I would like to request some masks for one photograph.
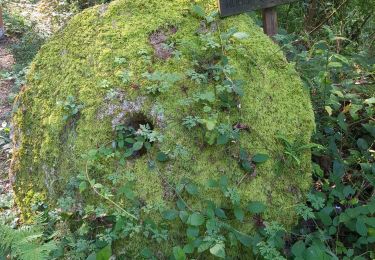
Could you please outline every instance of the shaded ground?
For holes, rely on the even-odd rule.
[[[11,71],[15,61],[9,48],[12,43],[12,40],[8,38],[4,38],[0,40],[0,222],[11,222],[15,225],[18,220],[17,215],[17,210],[14,209],[13,193],[11,187],[8,176],[11,154],[11,145],[8,134],[8,128],[10,120],[12,108],[12,103],[9,99],[14,82],[14,79],[9,79],[8,74]]]

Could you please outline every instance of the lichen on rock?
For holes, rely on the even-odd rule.
[[[310,155],[307,150],[301,156],[299,165],[291,168],[280,167],[280,161],[285,160],[282,143],[277,139],[277,135],[285,136],[292,142],[309,143],[314,126],[313,113],[309,98],[292,64],[288,63],[279,49],[261,30],[250,17],[244,14],[223,19],[212,27],[202,29],[202,19],[190,15],[191,0],[115,0],[105,8],[99,6],[88,9],[73,18],[66,27],[44,45],[32,64],[27,85],[17,99],[17,110],[14,117],[16,146],[12,166],[12,178],[18,203],[22,209],[26,218],[31,214],[31,203],[43,199],[54,205],[62,194],[69,179],[84,170],[85,163],[81,155],[113,140],[115,125],[130,124],[131,120],[152,124],[153,128],[164,135],[164,141],[153,145],[147,155],[129,160],[124,167],[108,161],[108,171],[117,171],[123,174],[130,172],[136,177],[136,194],[147,204],[169,203],[174,195],[164,182],[177,183],[184,178],[194,181],[204,195],[219,204],[226,204],[227,198],[206,188],[207,181],[225,176],[235,183],[243,177],[244,173],[236,159],[240,146],[251,154],[266,153],[271,157],[267,162],[257,167],[256,176],[238,183],[238,191],[243,201],[261,201],[268,206],[264,218],[290,225],[297,220],[292,206],[302,201],[310,183]],[[182,125],[182,119],[192,113],[192,107],[181,105],[180,101],[197,93],[202,87],[186,75],[206,55],[199,32],[203,30],[218,35],[231,27],[250,36],[232,43],[236,47],[227,51],[228,60],[235,70],[235,75],[244,82],[244,93],[239,105],[240,111],[221,111],[219,117],[233,125],[240,124],[249,127],[249,131],[242,131],[240,140],[233,147],[201,145],[199,131],[191,131]],[[176,156],[171,160],[160,165],[162,179],[149,167],[150,161],[160,151],[174,151],[182,148],[185,156]],[[83,104],[75,118],[74,127],[63,119],[67,112],[56,103],[66,100],[68,96],[74,96],[76,104],[69,104],[73,111],[77,104]],[[146,89],[154,83],[150,75],[157,72],[167,78],[179,75],[163,88],[162,93],[151,93]],[[209,12],[217,8],[213,0],[196,1]],[[86,197],[87,203],[95,204],[97,200],[94,195]],[[105,179],[106,172],[96,172],[94,177]],[[188,202],[199,208],[200,202],[191,198]],[[251,223],[243,229],[251,230]],[[131,247],[132,241],[125,246]],[[210,82],[207,87],[214,87]]]

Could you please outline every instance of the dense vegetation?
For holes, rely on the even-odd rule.
[[[227,250],[237,244],[253,248],[253,252],[266,259],[373,259],[375,240],[375,200],[374,196],[375,168],[374,156],[375,130],[374,110],[375,98],[374,18],[375,4],[367,1],[325,1],[313,0],[300,2],[280,7],[279,14],[282,27],[281,33],[275,37],[281,50],[296,67],[307,88],[311,93],[316,119],[316,131],[313,137],[313,144],[308,145],[313,151],[313,178],[310,191],[304,204],[295,205],[294,210],[300,217],[299,224],[290,230],[275,222],[268,223],[263,221],[262,214],[266,209],[262,203],[251,203],[245,208],[239,207],[236,191],[228,186],[227,179],[214,180],[208,185],[227,195],[232,204],[232,209],[223,209],[207,206],[206,212],[189,213],[188,205],[181,199],[180,194],[187,196],[200,196],[196,186],[188,181],[173,188],[178,195],[177,208],[161,212],[166,221],[180,218],[186,225],[186,240],[191,242],[173,248],[172,260],[191,258],[192,252],[209,252],[216,257],[225,258]],[[69,196],[61,198],[59,210],[53,209],[44,204],[34,205],[39,216],[31,226],[23,226],[14,231],[5,222],[0,228],[0,248],[4,257],[8,255],[21,259],[45,259],[64,257],[98,259],[108,259],[119,240],[130,236],[134,232],[141,232],[163,243],[168,231],[149,223],[139,225],[126,223],[125,219],[134,217],[133,213],[121,207],[111,199],[113,195],[105,184],[97,183],[84,172],[76,179],[72,179]],[[34,44],[28,44],[28,38],[40,39],[23,28],[27,24],[13,14],[6,16],[7,24],[20,39],[13,48],[17,62],[16,73],[6,75],[22,82],[23,73],[19,73],[30,60],[21,58],[33,56],[41,41],[37,40]],[[129,148],[129,156],[158,140],[157,135],[145,127],[140,137],[134,134],[136,129],[119,128],[115,143],[118,148]],[[70,195],[83,193],[90,189],[107,202],[101,217],[93,219],[91,215],[77,216],[72,209],[75,198]],[[257,234],[253,236],[246,235],[226,223],[229,217],[238,221],[251,220],[258,228]],[[250,160],[245,151],[241,151],[240,163],[251,176],[256,165],[267,160],[267,156],[259,154]],[[280,136],[285,148],[285,157],[292,158],[297,166],[301,149],[307,149]],[[104,147],[86,154],[89,164],[96,163],[112,152]],[[130,174],[124,180],[127,184],[122,191],[123,195],[137,207],[132,188],[134,177]],[[225,135],[217,131],[213,138],[204,141],[216,143],[225,143],[236,138],[236,133],[226,131]],[[74,97],[61,104],[66,107],[67,118],[78,113],[80,104],[75,104]],[[183,124],[191,129],[201,124],[210,129],[210,124],[197,118],[187,117]],[[157,253],[146,247],[139,254],[139,258],[152,259],[158,258]],[[192,13],[206,20],[215,19],[195,5]],[[156,159],[161,162],[168,160],[170,155],[161,152]],[[110,208],[119,208],[122,214],[107,215]],[[8,130],[0,127],[0,135],[8,141]],[[89,6],[92,1],[80,1],[79,8]],[[116,183],[119,179],[114,173],[109,181]],[[236,38],[250,37],[237,32]],[[196,80],[204,80],[196,74],[191,76]],[[203,230],[205,235],[202,239],[196,239]],[[75,223],[67,230],[67,221]],[[240,87],[234,98],[241,95]],[[162,91],[159,87],[149,91]],[[260,18],[253,13],[254,20]],[[210,97],[201,97],[199,101]]]

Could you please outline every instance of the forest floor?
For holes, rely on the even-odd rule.
[[[13,79],[6,77],[7,73],[10,73],[14,64],[14,59],[12,54],[9,48],[12,43],[11,39],[5,37],[4,39],[0,40],[0,73],[2,74],[0,78],[0,124],[5,128],[9,124],[11,115],[12,107],[12,101],[10,100],[10,96],[14,81]],[[0,150],[0,176],[2,177],[8,173],[9,166],[10,160],[10,144],[7,140],[3,140],[3,144]]]
[[[14,79],[6,76],[12,71],[15,61],[11,52],[10,47],[15,40],[5,37],[0,40],[0,131],[0,142],[0,202],[1,222],[13,219],[18,221],[18,218],[13,218],[17,214],[17,210],[14,207],[13,193],[9,179],[9,170],[11,155],[12,145],[8,136],[3,136],[2,133],[9,130],[3,130],[5,129],[9,129],[9,125],[11,120],[12,105],[11,96],[14,83]]]

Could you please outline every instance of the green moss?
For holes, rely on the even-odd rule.
[[[262,201],[269,206],[265,218],[289,225],[295,222],[295,214],[291,206],[302,200],[310,184],[310,163],[309,152],[304,153],[300,167],[276,170],[284,148],[275,136],[280,133],[295,142],[308,143],[314,127],[313,113],[308,95],[304,90],[300,80],[292,65],[287,62],[278,48],[246,14],[223,19],[218,26],[222,32],[232,27],[249,34],[249,38],[234,43],[235,48],[227,53],[231,64],[236,68],[236,77],[245,81],[244,96],[241,100],[241,112],[222,112],[220,118],[233,124],[240,122],[251,127],[252,131],[241,133],[240,143],[229,147],[202,147],[199,143],[199,132],[189,131],[181,125],[183,117],[189,115],[191,109],[180,105],[178,101],[186,95],[181,89],[182,84],[187,87],[187,96],[201,88],[186,78],[161,95],[155,96],[147,95],[144,87],[149,82],[141,75],[149,70],[183,74],[192,67],[193,56],[205,52],[200,49],[200,39],[196,33],[201,21],[189,14],[190,0],[159,1],[118,0],[111,3],[106,9],[100,6],[89,9],[73,18],[66,28],[56,35],[43,47],[32,64],[27,86],[18,98],[18,110],[13,119],[17,128],[15,134],[16,146],[12,168],[19,205],[27,212],[31,205],[29,200],[25,200],[29,191],[24,189],[23,183],[29,183],[34,194],[45,194],[52,206],[56,202],[69,178],[76,175],[84,169],[85,162],[80,158],[82,154],[113,139],[113,120],[118,119],[120,123],[135,114],[143,113],[165,137],[165,141],[154,146],[150,153],[127,163],[126,167],[117,169],[121,172],[132,171],[137,177],[137,193],[148,203],[159,203],[164,201],[165,188],[159,175],[148,168],[148,162],[159,150],[172,151],[180,144],[188,153],[188,159],[178,158],[160,166],[160,173],[172,183],[176,183],[185,177],[199,184],[203,196],[224,205],[226,199],[216,192],[205,189],[207,180],[226,176],[234,182],[244,174],[233,157],[242,146],[251,153],[268,153],[272,159],[257,168],[257,177],[239,184],[239,191],[243,201]],[[149,37],[154,31],[174,25],[178,31],[170,37],[182,55],[180,59],[161,60],[154,57],[151,64],[139,53],[146,50],[153,57],[153,49],[149,42]],[[56,102],[65,100],[68,95],[74,96],[78,102],[85,105],[72,125],[63,120],[64,111]],[[124,84],[117,75],[124,70],[130,71],[132,75],[131,84]],[[110,88],[122,94],[123,98],[105,99]],[[207,11],[216,9],[213,1],[200,1]],[[156,107],[162,108],[164,121],[161,125],[155,113]],[[128,61],[122,65],[116,64],[115,58],[123,57]],[[191,200],[192,207],[200,207],[200,201]],[[138,109],[129,109],[129,104],[140,104]],[[114,165],[108,165],[109,169],[114,169]]]

